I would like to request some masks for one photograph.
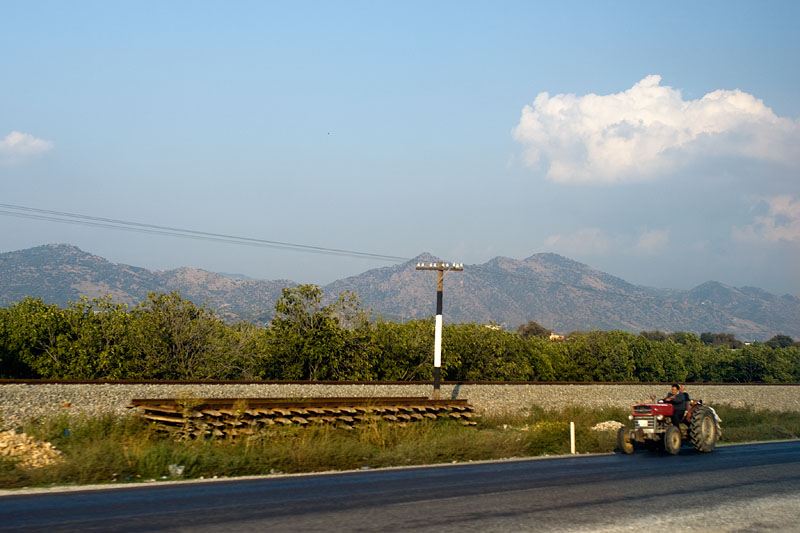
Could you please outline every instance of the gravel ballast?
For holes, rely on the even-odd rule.
[[[133,398],[276,398],[297,399],[317,397],[430,397],[433,393],[431,384],[299,384],[295,383],[213,384],[143,384],[139,383],[111,384],[38,384],[0,383],[0,426],[8,426],[28,418],[64,413],[100,414],[105,413],[130,414],[134,411],[127,408]],[[480,414],[499,414],[519,412],[536,405],[549,409],[570,405],[593,407],[613,406],[626,408],[636,403],[648,402],[651,394],[664,397],[670,386],[659,384],[442,384],[441,398],[467,399]],[[707,404],[770,410],[800,412],[800,385],[701,385],[687,384],[687,391],[693,399],[702,399]]]

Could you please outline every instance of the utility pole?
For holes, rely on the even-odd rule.
[[[441,362],[442,317],[443,297],[443,280],[445,271],[463,271],[463,264],[456,263],[434,262],[425,263],[421,262],[416,265],[416,270],[433,270],[438,271],[436,307],[435,328],[434,365],[434,386],[433,399],[436,400],[440,399]]]

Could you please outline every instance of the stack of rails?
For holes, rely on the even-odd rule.
[[[381,420],[403,425],[420,420],[455,419],[464,425],[476,425],[474,409],[464,399],[444,400],[433,400],[422,397],[396,397],[360,398],[316,398],[297,400],[266,398],[213,399],[134,399],[129,407],[137,409],[139,416],[154,423],[159,429],[178,431],[193,438],[249,435],[261,428],[278,425],[289,426],[331,425],[348,429]]]

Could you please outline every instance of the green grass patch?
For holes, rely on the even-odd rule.
[[[214,477],[324,471],[443,463],[563,454],[569,453],[569,421],[575,422],[578,453],[612,452],[616,446],[616,431],[592,431],[597,423],[613,420],[626,423],[629,410],[615,408],[593,409],[569,406],[559,411],[549,411],[536,407],[512,416],[481,416],[477,427],[466,427],[450,420],[415,422],[404,427],[378,422],[350,430],[327,427],[272,427],[248,437],[212,439],[195,441],[169,438],[139,418],[108,416],[61,416],[29,421],[18,430],[53,445],[62,452],[64,460],[58,464],[35,469],[21,467],[16,461],[0,457],[0,488],[60,484],[112,483],[167,479],[193,479]],[[781,413],[720,406],[716,409],[723,421],[723,442],[735,442],[796,438],[800,435],[800,413]]]
[[[721,442],[746,442],[789,439],[795,439],[800,438],[800,412],[783,412],[732,407],[724,406],[715,406],[716,411],[722,420],[722,435]]]

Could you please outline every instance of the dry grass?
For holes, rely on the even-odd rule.
[[[156,432],[141,419],[109,416],[92,417],[62,416],[28,422],[21,430],[41,440],[51,442],[63,453],[65,460],[60,464],[38,469],[25,469],[10,460],[0,460],[0,487],[43,486],[51,484],[71,484],[133,482],[142,480],[324,471],[408,465],[417,465],[569,453],[569,421],[575,422],[578,453],[612,452],[616,445],[616,432],[590,430],[596,423],[612,420],[627,422],[628,410],[569,407],[559,411],[547,411],[533,406],[527,413],[512,416],[480,418],[478,427],[464,427],[454,421],[422,421],[403,427],[377,421],[352,430],[329,427],[274,427],[245,438],[196,441],[180,441]],[[718,411],[723,420],[723,439],[728,442],[796,438],[800,433],[800,413],[779,413],[720,407]]]

